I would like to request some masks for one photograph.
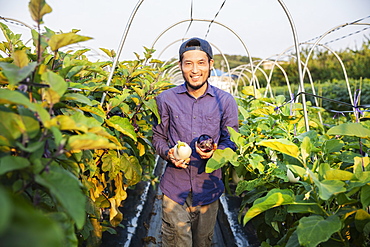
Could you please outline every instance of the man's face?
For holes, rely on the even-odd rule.
[[[198,50],[190,50],[183,53],[183,57],[182,62],[179,62],[180,70],[181,68],[183,76],[188,85],[188,86],[195,90],[201,88],[206,82],[209,76],[210,70],[213,65],[213,59],[209,60],[205,52]]]

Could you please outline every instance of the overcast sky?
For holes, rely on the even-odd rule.
[[[213,45],[215,54],[221,52],[228,54],[247,55],[246,48],[253,57],[266,58],[280,53],[294,45],[292,30],[287,17],[281,5],[278,0],[227,0],[220,11],[223,0],[144,0],[140,6],[134,18],[120,56],[120,60],[135,59],[134,52],[143,55],[143,46],[150,47],[159,36],[155,46],[156,51],[155,56],[164,59],[176,57],[181,39],[196,36],[205,38],[210,22],[215,18],[215,22],[211,26],[206,39]],[[138,0],[45,0],[54,10],[49,14],[44,16],[45,26],[55,31],[69,32],[73,29],[80,29],[79,34],[92,37],[94,39],[80,44],[86,47],[90,48],[101,54],[98,48],[104,48],[118,50],[122,36]],[[282,0],[292,16],[298,35],[298,41],[304,42],[319,36],[338,26],[361,19],[361,23],[370,23],[370,0]],[[349,25],[327,35],[321,43],[332,41],[328,46],[337,51],[349,47],[353,49],[360,46],[366,38],[370,39],[370,25]],[[0,16],[16,19],[35,27],[28,10],[28,0],[0,0]],[[25,41],[31,37],[27,28],[2,21],[8,25],[10,29],[16,33],[22,33]],[[194,19],[209,20],[188,22],[191,17]],[[5,40],[1,32],[0,41]],[[214,18],[219,9],[219,14]]]

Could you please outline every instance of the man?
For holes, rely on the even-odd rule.
[[[186,246],[211,246],[212,239],[218,208],[218,200],[224,190],[221,168],[209,174],[205,172],[206,163],[217,148],[222,149],[229,147],[235,150],[235,144],[230,140],[227,125],[238,131],[238,110],[237,105],[232,95],[209,84],[208,79],[214,62],[212,50],[208,42],[199,38],[193,38],[184,42],[179,49],[179,65],[186,83],[162,92],[156,99],[161,119],[160,123],[153,126],[153,143],[158,154],[168,162],[160,183],[160,188],[163,194],[162,219],[162,247],[173,246],[179,247]],[[192,149],[192,154],[190,158],[185,160],[177,160],[174,156],[174,147],[179,140],[188,143]],[[213,151],[203,153],[196,145],[197,138],[202,134],[206,134],[212,137],[215,142]]]

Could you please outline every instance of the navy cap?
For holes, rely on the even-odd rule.
[[[199,50],[205,52],[211,59],[213,58],[213,54],[212,49],[209,43],[205,40],[198,38],[194,37],[186,41],[180,46],[179,53],[180,59],[184,52],[191,50]]]

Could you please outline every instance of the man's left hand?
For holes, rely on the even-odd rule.
[[[217,143],[215,143],[213,144],[213,148],[212,150],[208,152],[204,152],[200,149],[198,147],[197,142],[195,143],[196,151],[200,156],[201,159],[209,159],[211,156],[212,158],[212,156],[214,152],[217,148]]]

